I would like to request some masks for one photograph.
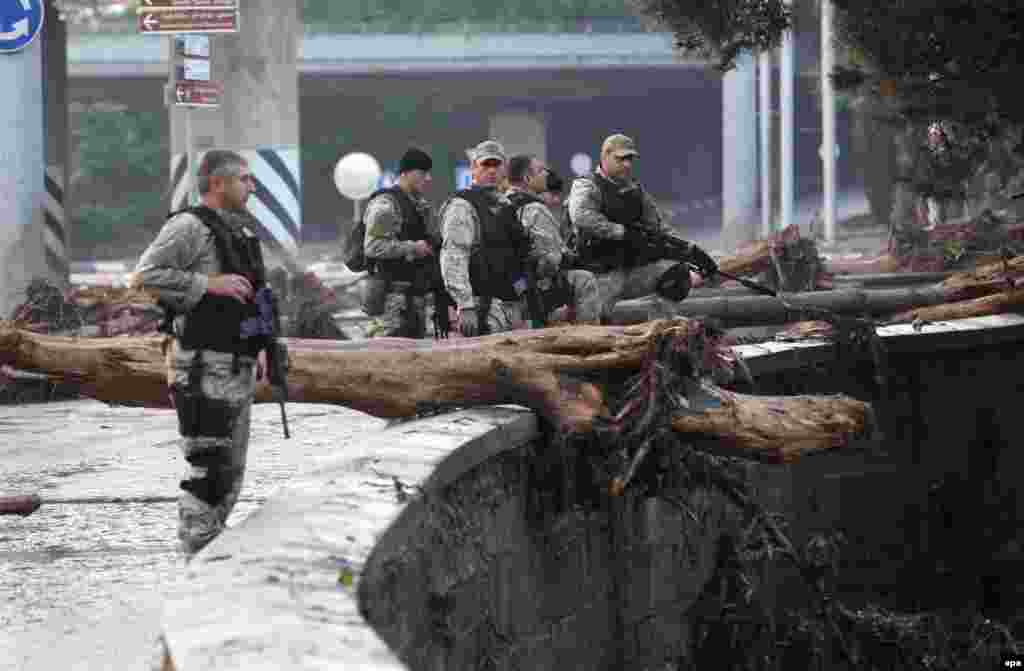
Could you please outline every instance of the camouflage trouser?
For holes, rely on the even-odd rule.
[[[651,318],[672,316],[676,313],[675,307],[677,303],[663,298],[655,294],[655,288],[658,280],[665,271],[679,262],[670,260],[663,260],[635,267],[618,268],[596,275],[598,299],[602,321],[609,321],[615,306],[619,300],[628,300],[654,294],[656,300],[655,309],[658,314],[652,314]]]
[[[547,323],[570,321],[577,323],[594,323],[599,320],[601,303],[596,276],[591,271],[577,269],[564,272],[564,281],[567,286],[567,292],[563,289],[549,289],[552,280],[541,280],[539,285],[544,297],[545,309],[549,310],[546,316]],[[524,299],[523,306],[525,313],[529,314],[529,303]],[[558,304],[567,299],[569,304]]]
[[[182,451],[188,466],[180,486],[178,535],[188,556],[195,554],[222,531],[242,487],[250,429],[250,412],[255,389],[255,358],[203,350],[198,361],[194,350],[180,349],[175,345],[169,354],[171,389],[179,421]]]
[[[368,337],[393,337],[424,338],[426,334],[426,306],[425,295],[412,295],[409,290],[409,284],[404,282],[393,282],[390,290],[385,297],[383,312],[376,317],[368,331]]]

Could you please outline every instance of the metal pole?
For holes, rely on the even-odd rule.
[[[780,53],[780,175],[780,209],[779,228],[784,229],[793,223],[794,199],[794,177],[795,173],[794,154],[794,83],[795,77],[794,38],[792,30],[787,30],[783,37]],[[792,9],[792,0],[787,0],[787,5]]]
[[[836,116],[834,87],[830,76],[834,68],[833,31],[833,8],[831,0],[821,0],[821,84],[823,124],[822,154],[824,187],[824,225],[825,241],[830,244],[835,242],[836,158],[836,132],[835,128]]]
[[[722,85],[723,105],[723,180],[723,226],[720,243],[725,246],[738,245],[758,238],[759,228],[757,217],[758,162],[757,157],[757,104],[756,65],[754,57],[747,52],[736,58],[736,67],[724,76]]]
[[[361,219],[361,199],[353,199],[354,210],[354,214],[353,225],[357,225]]]
[[[47,275],[42,236],[45,161],[43,86],[43,45],[38,39],[19,52],[0,54],[0,76],[5,92],[5,104],[0,107],[0,133],[4,134],[0,147],[0,318],[8,318],[13,308],[24,300],[24,292],[31,280]]]
[[[772,194],[771,187],[772,183],[771,172],[771,101],[772,65],[770,52],[766,52],[759,55],[760,131],[760,170],[762,229],[762,236],[767,237],[772,233]]]

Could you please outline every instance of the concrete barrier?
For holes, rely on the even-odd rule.
[[[187,586],[166,603],[163,628],[169,659],[179,671],[206,669],[405,669],[449,669],[473,668],[484,651],[515,668],[650,668],[666,655],[686,656],[689,617],[714,569],[715,542],[739,523],[729,505],[708,492],[681,490],[695,514],[692,521],[658,497],[625,497],[594,508],[579,508],[579,493],[548,491],[552,483],[567,487],[572,456],[539,448],[542,436],[535,416],[523,408],[505,406],[467,410],[399,424],[340,447],[338,460],[293,480],[243,523],[225,532],[191,562]],[[888,449],[907,453],[884,463],[839,454],[790,467],[750,466],[755,495],[768,509],[789,511],[800,535],[823,524],[862,523],[891,546],[903,534],[927,484],[914,464],[941,458],[954,464],[980,426],[957,408],[973,398],[980,407],[1006,401],[1005,422],[1017,421],[1010,380],[984,397],[985,377],[1007,366],[1024,334],[1024,316],[1000,315],[913,327],[899,324],[878,329],[900,377],[887,402]],[[819,364],[838,366],[809,393],[850,391],[853,383],[840,375],[849,352],[824,341],[736,346],[754,374],[766,381]],[[942,408],[943,434],[959,441],[930,455],[922,450],[922,400]],[[867,498],[883,491],[888,512],[862,521],[861,489]],[[524,498],[550,496],[555,514],[533,522]],[[546,460],[558,475],[528,478],[515,469],[541,469]],[[865,584],[880,577],[865,572],[868,559],[855,560]],[[915,537],[905,541],[909,557],[925,542]],[[876,521],[887,516],[903,521],[881,530]],[[979,361],[961,367],[956,349]],[[950,350],[954,353],[937,364],[926,363]],[[973,383],[969,399],[956,392]],[[806,498],[834,502],[824,509]],[[985,359],[978,351],[987,348],[997,353]],[[776,597],[765,587],[767,604]],[[932,377],[920,378],[922,364]]]
[[[162,627],[169,657],[177,671],[220,669],[344,669],[348,671],[405,669],[358,612],[355,592],[365,560],[376,544],[398,542],[387,529],[406,507],[420,500],[421,494],[441,488],[478,464],[501,452],[519,449],[538,436],[534,414],[513,406],[472,409],[406,423],[364,436],[361,442],[337,446],[343,456],[333,463],[296,478],[236,528],[228,529],[191,561],[187,587],[166,602]]]

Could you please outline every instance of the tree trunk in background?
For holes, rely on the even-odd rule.
[[[854,106],[853,121],[853,142],[856,155],[857,167],[862,179],[873,218],[877,226],[889,231],[892,220],[894,201],[895,179],[897,172],[896,122],[891,111],[880,99],[873,95],[861,95]]]

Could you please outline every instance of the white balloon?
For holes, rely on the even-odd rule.
[[[588,154],[582,153],[578,153],[573,155],[570,162],[570,166],[574,174],[578,176],[585,176],[591,171],[593,164],[592,159]]]
[[[333,176],[336,187],[343,196],[355,200],[364,199],[377,190],[381,172],[380,165],[374,157],[364,152],[354,152],[341,157],[335,166]]]

